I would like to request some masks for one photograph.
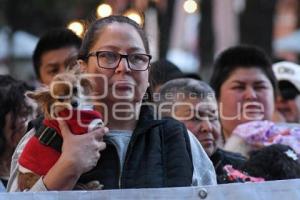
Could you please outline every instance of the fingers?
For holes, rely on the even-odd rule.
[[[102,128],[98,128],[90,132],[86,135],[86,134],[78,136],[76,137],[89,137],[93,138],[97,141],[103,141],[103,136],[109,132],[109,129],[106,127],[100,127]],[[77,136],[73,135],[69,128],[67,123],[65,121],[61,120],[57,120],[59,124],[59,128],[60,128],[63,139],[66,139],[66,137],[70,138],[71,135],[75,136],[75,137]],[[105,147],[102,149],[101,149],[102,151]]]
[[[99,145],[99,149],[98,147],[99,151],[100,151],[104,150],[106,147],[106,143],[104,142],[100,142]]]
[[[71,134],[72,134],[66,122],[62,120],[57,120],[59,125],[59,127],[61,131],[62,137],[64,138]]]
[[[103,136],[109,132],[109,129],[106,127],[102,127],[104,128],[100,128],[93,130],[95,131],[93,131],[88,134],[92,134],[95,138],[96,140],[101,141],[103,140]]]

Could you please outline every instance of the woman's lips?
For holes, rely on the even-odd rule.
[[[247,102],[243,104],[243,107],[249,109],[262,109],[263,108],[263,104],[259,102]]]
[[[119,90],[130,90],[134,87],[131,85],[117,85],[115,88]]]
[[[243,106],[243,110],[250,113],[263,113],[264,109],[262,104],[260,103],[256,103],[257,102],[253,103],[245,103]]]
[[[251,105],[246,105],[246,108],[260,108],[260,106],[259,105],[255,105],[249,104]]]
[[[115,86],[116,89],[119,90],[133,90],[134,87],[135,86],[129,83],[117,83]]]
[[[253,103],[248,103],[244,104],[242,112],[242,117],[247,120],[261,120],[264,116],[264,109],[263,104],[255,102]]]

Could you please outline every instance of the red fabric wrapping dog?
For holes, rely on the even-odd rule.
[[[49,170],[56,162],[60,156],[60,152],[51,147],[41,143],[37,137],[32,136],[26,145],[19,159],[19,164],[23,167],[40,176],[45,175]],[[96,111],[92,110],[70,110],[66,109],[58,113],[60,117],[68,120],[65,120],[69,127],[72,133],[78,135],[86,133],[91,130],[102,125],[102,117],[100,113]],[[44,119],[43,124],[51,128],[55,129],[57,133],[61,136],[61,132],[57,121],[52,119]]]

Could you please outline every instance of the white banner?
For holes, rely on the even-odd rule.
[[[197,200],[201,199],[210,200],[281,200],[300,200],[300,179],[293,179],[295,180],[273,181],[262,183],[254,183],[228,184],[215,186],[197,187],[168,188],[152,189],[134,189],[114,190],[92,191],[78,191],[56,192],[41,192],[33,193],[29,192],[17,193],[0,193],[0,200],[103,200],[107,199],[126,200],[140,199],[142,200],[146,199],[161,200]]]

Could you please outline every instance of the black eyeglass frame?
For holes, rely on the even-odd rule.
[[[116,52],[110,51],[98,51],[94,52],[91,52],[85,57],[88,58],[91,56],[96,56],[97,62],[97,64],[99,68],[110,69],[116,69],[120,63],[123,58],[125,58],[127,62],[128,66],[131,70],[138,71],[144,71],[148,70],[150,66],[150,62],[152,58],[153,57],[149,54],[140,53],[126,54],[121,54]],[[98,55],[101,53],[105,53],[105,52],[118,54],[120,57],[120,58],[115,67],[111,68],[105,67],[100,66],[98,58]],[[128,57],[132,55],[143,55],[148,57],[149,59],[146,69],[139,70],[135,69],[132,68],[130,64]]]

